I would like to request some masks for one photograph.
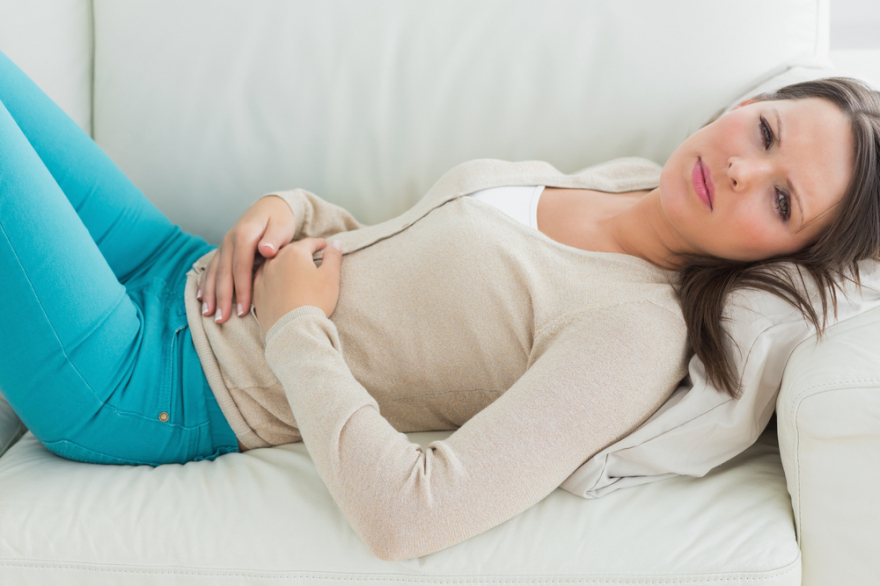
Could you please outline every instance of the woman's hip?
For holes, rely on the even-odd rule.
[[[137,358],[126,383],[107,396],[101,405],[84,405],[85,412],[79,416],[86,419],[76,433],[55,441],[43,441],[47,448],[61,456],[75,460],[105,464],[155,465],[212,459],[224,453],[238,451],[237,440],[217,405],[194,348],[186,316],[184,294],[186,268],[211,248],[199,237],[186,238],[165,248],[167,258],[158,259],[149,274],[126,283],[128,293],[141,315],[142,333],[137,342]]]

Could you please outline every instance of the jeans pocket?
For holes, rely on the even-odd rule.
[[[179,420],[182,414],[184,400],[182,396],[184,389],[184,384],[182,368],[184,331],[187,325],[176,325],[166,341],[165,353],[163,359],[164,371],[159,398],[158,408],[162,411],[158,413],[159,421],[177,424],[183,423]]]

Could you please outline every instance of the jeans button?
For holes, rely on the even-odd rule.
[[[161,412],[158,417],[160,421],[165,422],[167,422],[169,418],[169,416],[167,412]]]

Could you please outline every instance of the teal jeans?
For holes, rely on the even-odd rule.
[[[11,61],[0,52],[0,301],[0,391],[33,435],[51,452],[66,459],[99,464],[152,465],[212,459],[227,452],[238,452],[238,444],[209,387],[191,339],[184,306],[185,275],[195,260],[216,247],[174,225],[137,189],[99,147]]]

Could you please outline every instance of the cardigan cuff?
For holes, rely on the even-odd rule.
[[[292,190],[279,191],[267,193],[256,199],[258,201],[263,198],[272,196],[279,197],[287,203],[290,208],[294,218],[295,228],[293,237],[291,241],[297,240],[297,236],[301,233],[302,229],[303,221],[306,215],[303,206],[303,197],[292,197],[301,189],[297,188]]]
[[[323,310],[315,306],[301,306],[289,312],[280,318],[270,329],[265,335],[264,345],[268,346],[271,340],[286,326],[298,318],[305,316],[313,316],[320,317],[324,319],[328,319]]]

